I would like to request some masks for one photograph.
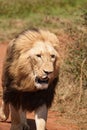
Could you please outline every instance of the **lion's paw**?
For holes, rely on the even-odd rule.
[[[30,128],[28,124],[20,124],[16,125],[12,125],[10,130],[30,130]]]
[[[8,117],[7,117],[3,111],[2,106],[0,109],[0,121],[6,121]]]
[[[27,125],[24,125],[22,130],[30,130],[30,129],[29,125],[25,124]]]

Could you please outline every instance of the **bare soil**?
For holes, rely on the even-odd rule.
[[[65,118],[63,114],[59,114],[57,111],[49,110],[47,124],[47,130],[79,130],[78,126],[76,126],[76,124],[71,120]],[[6,51],[7,45],[6,43],[1,44],[0,42],[0,96],[2,93],[1,81],[2,69],[3,63]],[[31,130],[36,130],[36,128],[34,118],[34,113],[27,113],[27,119],[29,126],[30,124]],[[9,130],[11,125],[10,115],[9,118],[6,122],[0,122],[0,130]],[[0,106],[1,104],[1,95],[0,97]]]

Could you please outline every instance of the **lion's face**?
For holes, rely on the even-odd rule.
[[[38,89],[44,89],[48,88],[49,85],[55,77],[56,75],[55,76],[56,70],[57,72],[55,65],[56,67],[56,63],[58,59],[58,55],[57,51],[53,48],[52,44],[49,42],[38,41],[38,42],[34,44],[32,49],[31,50],[30,48],[29,55],[31,62],[32,69],[34,77],[34,84],[37,90]]]

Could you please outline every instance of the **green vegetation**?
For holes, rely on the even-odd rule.
[[[33,0],[0,0],[0,29],[1,31],[0,40],[8,40],[13,38],[14,34],[16,34],[23,30],[32,26],[35,27],[48,28],[54,30],[55,30],[58,28],[65,28],[65,25],[63,20],[61,22],[58,20],[62,19],[67,19],[72,21],[70,22],[76,22],[76,24],[80,23],[80,21],[82,21],[81,15],[82,15],[87,13],[86,9],[87,7],[87,1],[85,0],[74,0],[76,1],[70,0]],[[10,27],[10,31],[9,29]]]
[[[16,34],[30,27],[46,28],[56,33],[60,41],[60,51],[62,52],[61,57],[63,57],[63,62],[60,71],[60,79],[59,86],[56,91],[55,105],[57,110],[64,114],[73,119],[79,124],[80,130],[82,129],[86,130],[87,120],[87,0],[0,0],[0,42],[6,41],[10,41]],[[65,59],[64,55],[66,55]]]
[[[20,0],[14,0],[10,1],[12,0],[5,1],[7,0],[2,1],[4,0],[0,0],[0,13],[2,17],[10,17],[8,18],[13,17],[11,18],[20,17],[29,17],[30,14],[35,14],[33,13],[38,14],[53,15],[59,15],[60,13],[64,14],[65,11],[65,15],[67,11],[74,10],[74,12],[76,7],[78,11],[78,8],[81,8],[82,6],[86,8],[87,7],[86,3],[87,5],[87,1],[85,0],[74,0],[76,1],[70,0],[49,0],[51,1],[47,0],[32,0],[34,1],[28,0],[24,0],[26,1]]]

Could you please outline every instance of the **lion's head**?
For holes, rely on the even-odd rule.
[[[58,49],[58,42],[59,42],[55,34],[52,33],[48,31],[38,30],[29,30],[25,32],[24,33],[19,35],[12,43],[11,48],[13,44],[15,46],[14,48],[15,52],[13,62],[11,63],[10,72],[14,77],[15,75],[15,79],[14,83],[17,85],[12,85],[16,87],[16,89],[23,91],[33,91],[47,89],[50,85],[53,80],[58,76],[59,67],[60,59]],[[17,53],[19,53],[19,58],[17,54]]]

